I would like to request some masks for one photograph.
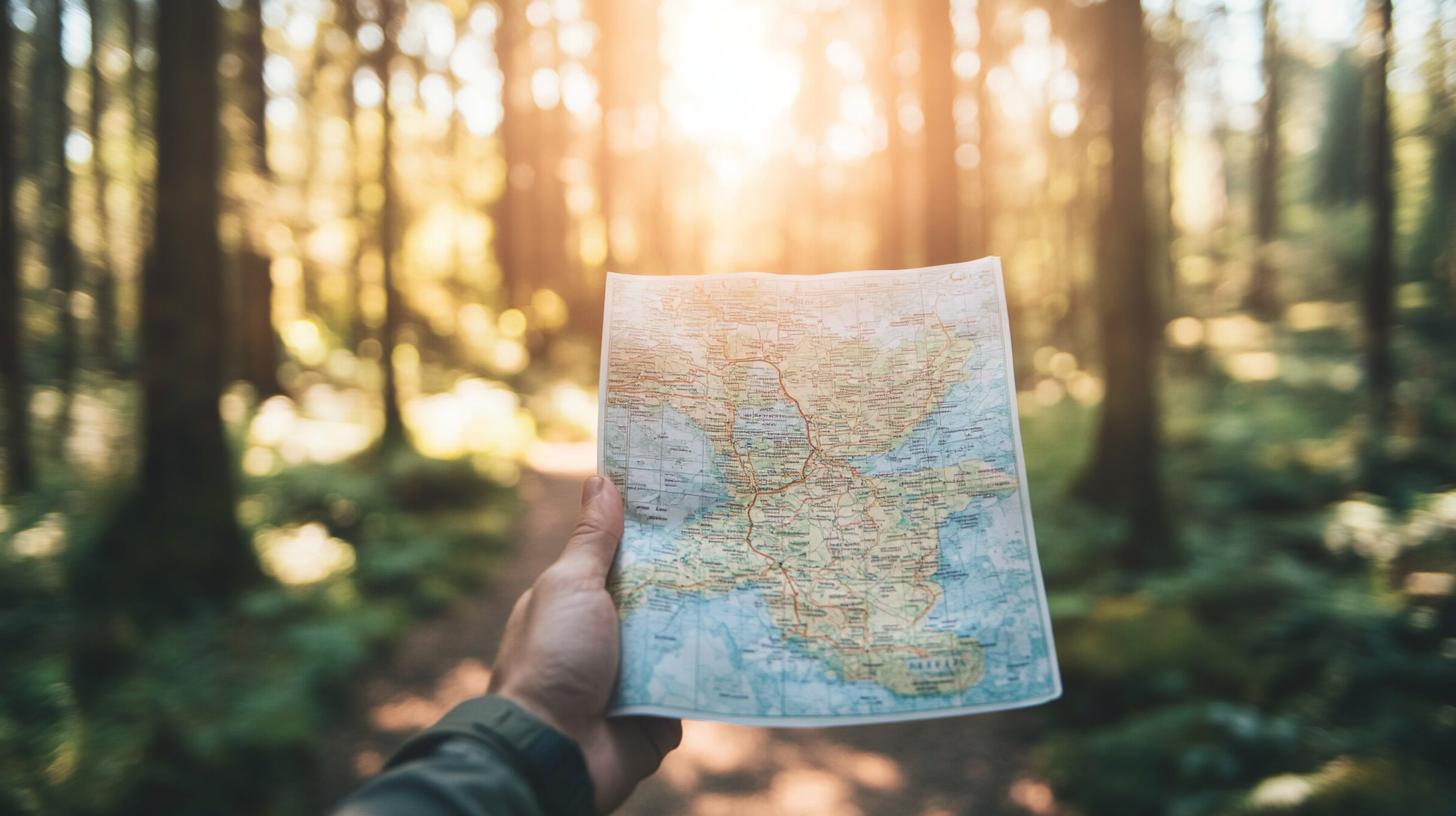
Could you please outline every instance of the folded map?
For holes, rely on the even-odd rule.
[[[621,618],[621,661],[612,714],[649,714],[781,726],[816,726],[939,717],[1033,705],[1059,696],[1060,681],[1033,531],[1016,407],[1009,329],[999,259],[914,270],[818,275],[608,276],[600,382],[599,469],[621,489],[626,509],[625,534],[608,584]]]

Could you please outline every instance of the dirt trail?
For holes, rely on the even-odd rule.
[[[772,730],[696,722],[686,723],[684,744],[618,813],[634,816],[673,814],[756,816],[887,814],[914,816],[1051,814],[1057,811],[1046,786],[1022,773],[1026,758],[1025,732],[1029,711],[896,725],[806,730]],[[413,732],[428,726],[455,704],[484,690],[504,622],[516,598],[558,554],[574,522],[582,473],[550,474],[527,472],[520,485],[522,516],[516,532],[516,555],[495,581],[444,617],[423,624],[404,639],[391,658],[364,680],[355,716],[326,737],[322,755],[321,806],[337,800],[372,771]]]

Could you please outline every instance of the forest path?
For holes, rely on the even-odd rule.
[[[642,785],[619,813],[631,816],[663,814],[800,816],[871,814],[916,815],[1054,813],[1050,792],[1043,784],[1023,776],[1029,711],[890,725],[821,729],[770,730],[704,722],[686,722],[682,747],[668,758],[659,774]],[[521,479],[515,555],[492,582],[442,617],[422,623],[362,683],[353,716],[325,737],[320,754],[320,808],[337,801],[380,765],[409,735],[429,725],[456,703],[484,691],[504,623],[516,598],[558,554],[576,518],[581,480],[590,473],[578,463],[549,473],[528,470]]]

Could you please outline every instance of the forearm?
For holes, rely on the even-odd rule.
[[[531,816],[592,814],[592,787],[580,749],[570,740],[513,703],[496,696],[472,699],[448,713],[439,723],[411,740],[392,759],[384,772],[370,781],[340,806],[335,816],[377,816],[406,813],[417,816]]]

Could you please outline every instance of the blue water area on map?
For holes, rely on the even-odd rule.
[[[844,681],[821,659],[808,653],[778,631],[758,589],[744,589],[713,597],[664,591],[628,617],[623,623],[623,657],[616,701],[620,705],[646,704],[740,716],[788,716],[870,715],[891,712],[912,712],[1006,702],[1049,694],[1053,687],[1045,643],[1013,644],[987,640],[983,649],[985,668],[983,679],[969,690],[944,694],[900,696],[871,681]]]

